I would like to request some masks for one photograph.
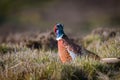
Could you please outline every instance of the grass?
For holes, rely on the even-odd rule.
[[[120,64],[108,64],[102,63],[93,59],[84,57],[79,58],[79,56],[75,61],[68,63],[64,63],[66,64],[61,63],[58,56],[57,51],[52,49],[40,49],[28,48],[25,46],[20,46],[22,45],[4,43],[4,45],[1,45],[0,50],[0,80],[119,80],[120,78]],[[93,34],[89,34],[88,36],[83,39],[83,45],[89,50],[94,52],[100,56],[103,57],[120,57],[120,37],[118,36],[113,37],[108,39],[104,41],[100,35]],[[5,54],[3,54],[3,51],[5,51]],[[11,48],[12,48],[12,50],[8,49]]]

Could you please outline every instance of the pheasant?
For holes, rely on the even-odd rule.
[[[89,51],[82,46],[83,45],[78,45],[71,41],[64,32],[63,28],[63,24],[56,24],[54,27],[54,31],[56,35],[56,39],[58,43],[58,52],[61,62],[64,63],[73,61],[77,56],[81,56],[79,57],[83,56],[87,56],[95,59],[96,60],[102,61],[107,63],[116,62],[120,62],[120,59],[116,58],[101,58],[96,54],[90,51]]]

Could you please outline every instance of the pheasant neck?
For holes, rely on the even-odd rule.
[[[56,34],[57,34],[56,39],[57,40],[63,39],[61,38],[65,35],[63,30],[58,30]]]
[[[56,40],[58,40],[62,39],[62,38],[64,34],[62,34],[62,35],[56,38]]]

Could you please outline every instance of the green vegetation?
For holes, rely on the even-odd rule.
[[[13,49],[9,47],[5,46],[0,46],[0,53],[2,54],[13,51]]]
[[[40,49],[32,48],[27,48],[27,46],[21,47],[20,45],[16,45],[15,44],[11,45],[11,47],[12,49],[14,45],[14,49],[19,49],[18,51],[14,50],[10,52],[7,50],[9,49],[3,46],[0,47],[0,53],[5,50],[5,52],[6,54],[1,55],[0,58],[0,80],[119,80],[120,78],[120,65],[119,63],[113,64],[108,64],[102,63],[93,59],[85,57],[78,58],[74,61],[70,63],[66,63],[64,64],[60,62],[57,52],[54,50],[49,49],[45,50],[46,47]],[[120,57],[120,38],[118,35],[119,35],[117,32],[117,35],[109,38],[104,40],[99,34],[91,34],[84,38],[83,41],[83,45],[89,50],[94,52],[100,56],[103,57]],[[8,45],[6,42],[6,46]]]

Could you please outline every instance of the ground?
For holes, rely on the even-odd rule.
[[[1,42],[0,49],[0,80],[119,80],[120,78],[120,65],[119,63],[113,64],[108,64],[100,62],[90,58],[82,57],[78,57],[75,61],[68,63],[64,64],[60,62],[57,52],[57,43],[55,39],[55,36],[53,32],[49,32],[45,33],[20,33],[12,34],[5,37],[1,37],[0,42]],[[119,29],[97,28],[99,29],[97,29],[93,30],[90,34],[81,38],[77,37],[78,38],[72,38],[70,39],[79,44],[81,44],[87,49],[93,52],[103,58],[110,57],[120,57],[120,29]]]

